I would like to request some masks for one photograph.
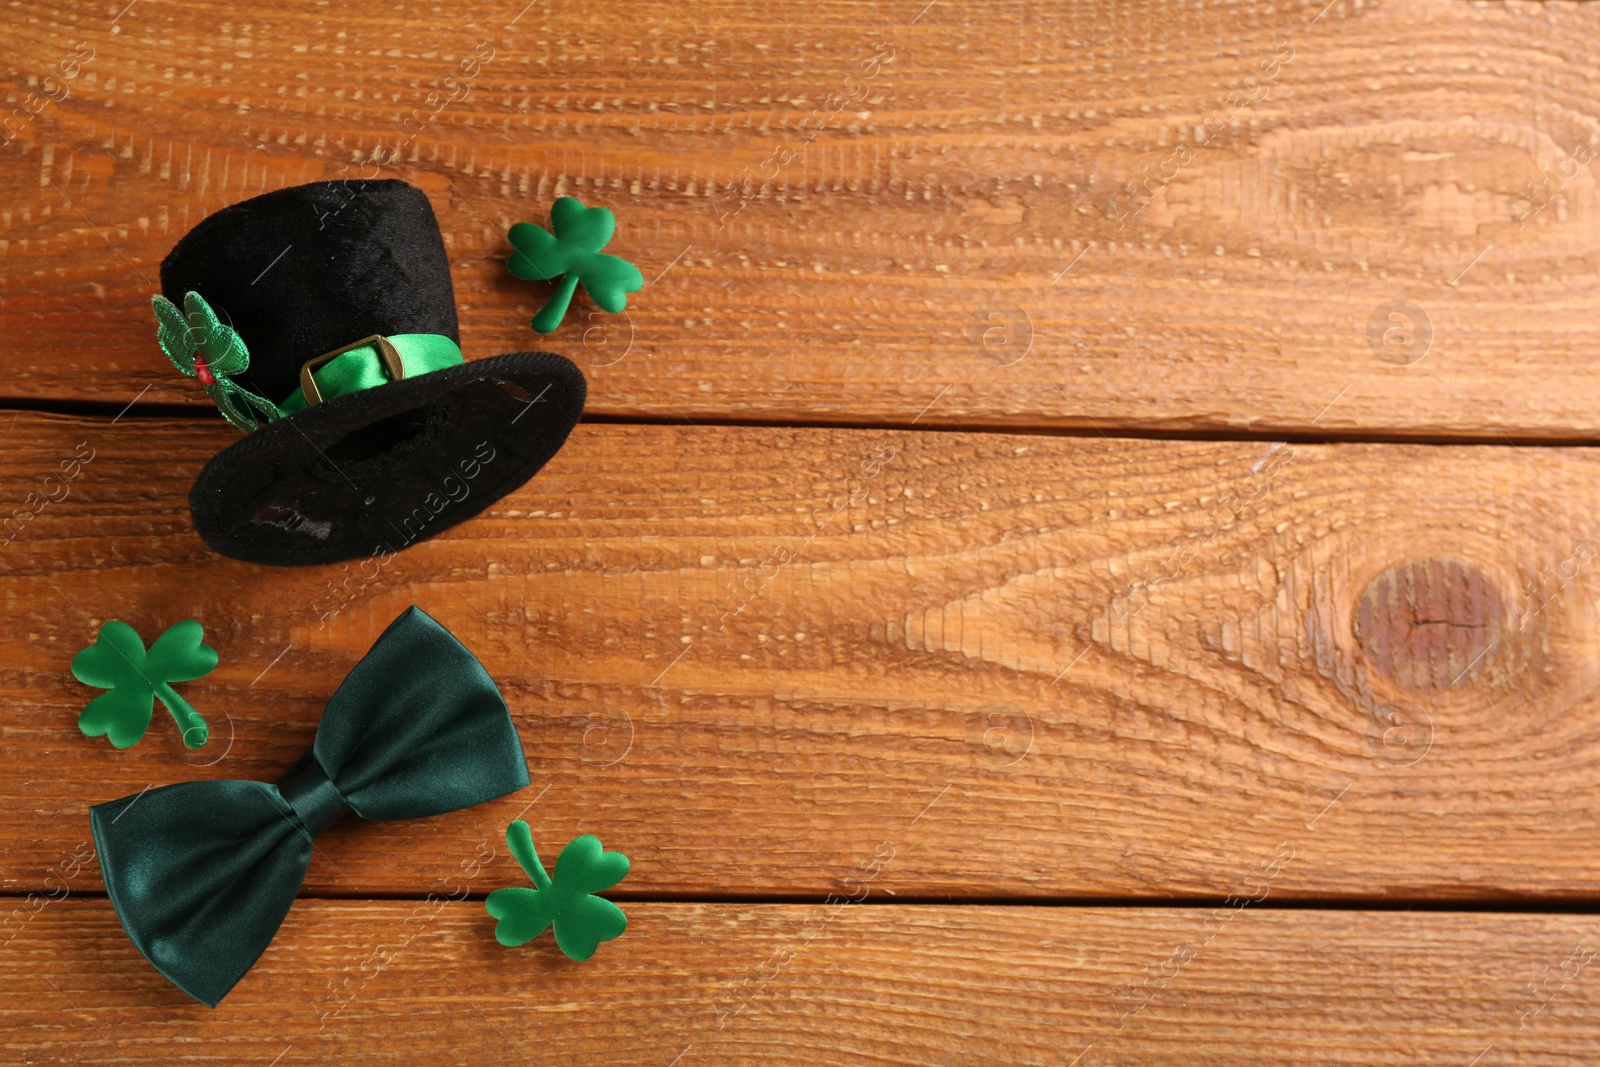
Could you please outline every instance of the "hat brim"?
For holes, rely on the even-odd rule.
[[[193,522],[204,543],[220,554],[249,562],[279,566],[324,564],[369,557],[384,557],[468,519],[529,480],[560,448],[584,410],[585,377],[570,360],[548,353],[516,353],[484,359],[335,398],[266,425],[211,458],[189,494]]]

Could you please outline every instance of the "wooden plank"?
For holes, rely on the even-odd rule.
[[[1270,882],[1275,899],[1593,898],[1600,889],[1600,816],[1591,801],[1600,738],[1595,515],[1600,514],[1600,454],[1593,450],[1142,441],[977,434],[585,425],[537,480],[470,523],[388,558],[339,567],[268,569],[215,557],[192,534],[184,501],[191,477],[232,432],[180,420],[79,420],[22,413],[1,424],[0,495],[14,525],[0,544],[0,759],[0,886],[37,890],[86,837],[85,806],[168,781],[217,776],[273,779],[308,745],[324,700],[392,617],[416,602],[460,635],[504,687],[528,751],[535,788],[476,810],[411,824],[331,827],[307,883],[318,894],[422,893],[452,873],[464,843],[493,842],[524,808],[545,848],[590,830],[635,858],[633,894],[827,894],[883,842],[897,850],[881,884],[901,896],[972,898],[1251,895],[1274,856],[1294,854]],[[108,617],[133,622],[146,636],[191,615],[203,621],[222,658],[217,673],[186,688],[216,730],[208,748],[187,754],[163,714],[139,747],[120,753],[76,733],[75,717],[92,692],[69,677],[68,662]],[[89,457],[70,482],[47,477],[76,452]]]
[[[606,416],[1182,430],[1592,439],[1600,425],[1592,323],[1600,226],[1591,156],[1599,107],[1589,59],[1600,45],[1600,14],[1590,5],[1253,1],[1199,9],[1163,3],[813,3],[802,20],[776,21],[763,0],[735,0],[690,10],[669,0],[630,5],[628,19],[596,19],[589,8],[462,2],[329,10],[295,0],[243,17],[226,4],[140,5],[119,14],[88,0],[66,0],[9,28],[10,108],[80,44],[94,51],[60,99],[23,124],[0,170],[0,397],[204,405],[153,346],[148,301],[160,258],[200,217],[265,189],[353,174],[377,146],[402,149],[392,168],[430,193],[450,243],[469,357],[541,346],[575,357],[591,376],[592,411]],[[608,204],[623,222],[616,246],[652,279],[623,320],[578,314],[546,342],[524,326],[545,295],[506,276],[504,229],[543,214],[559,193]],[[464,84],[461,65],[482,41],[494,55]]]
[[[300,901],[263,959],[215,1012],[186,999],[135,953],[104,900],[68,900],[41,911],[1,951],[0,1015],[7,1052],[23,1062],[128,1063],[612,1063],[620,1065],[973,1063],[1110,1065],[1393,1064],[1567,1065],[1592,1061],[1600,990],[1592,972],[1600,921],[1587,916],[1244,910],[1228,918],[1194,910],[915,906],[632,905],[628,933],[579,966],[544,943],[510,951],[497,946],[481,903]]]

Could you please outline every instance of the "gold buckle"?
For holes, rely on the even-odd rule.
[[[308,408],[322,402],[320,390],[313,376],[313,372],[338,356],[357,349],[370,346],[377,350],[383,367],[391,381],[401,381],[405,376],[403,360],[395,346],[383,335],[372,335],[355,342],[333,350],[308,360],[303,364],[300,374],[301,393]]]

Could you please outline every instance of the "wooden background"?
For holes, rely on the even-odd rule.
[[[1593,801],[1600,750],[1600,422],[1596,364],[1600,14],[1586,5],[1436,1],[1172,3],[646,1],[623,9],[553,3],[228,4],[66,1],[0,11],[0,93],[13,119],[0,149],[0,548],[0,1053],[6,1062],[821,1064],[1591,1064],[1600,1060],[1600,816]],[[579,361],[590,381],[589,417],[541,476],[479,517],[381,567],[259,568],[212,556],[192,533],[184,500],[199,467],[236,436],[155,348],[148,300],[164,253],[204,215],[261,191],[350,174],[381,144],[433,202],[450,250],[468,358],[541,346]],[[171,780],[276,776],[310,743],[323,701],[393,616],[416,602],[479,654],[512,704],[535,782],[526,792],[436,820],[327,830],[299,901],[267,955],[215,1012],[176,992],[125,940],[91,856],[86,806]],[[222,666],[185,691],[213,723],[213,742],[189,753],[164,716],[126,753],[80,736],[70,658],[111,617],[151,634],[187,616],[202,620]],[[630,855],[627,935],[574,965],[546,941],[502,950],[480,900],[520,878],[502,834],[520,814],[546,854],[583,831]],[[504,230],[569,193],[618,213],[614,244],[649,280],[623,317],[598,315],[584,297],[548,340],[526,329],[545,292],[506,275]],[[430,115],[427,97],[491,47],[467,94]],[[90,456],[62,498],[37,507],[43,477],[69,456]]]

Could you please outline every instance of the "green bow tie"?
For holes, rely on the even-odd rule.
[[[198,781],[166,786],[90,808],[90,821],[109,897],[130,939],[149,961],[182,990],[213,1008],[247,972],[275,935],[303,883],[316,835],[347,811],[367,820],[413,819],[453,811],[505,795],[530,784],[526,760],[505,702],[480,662],[437,622],[414,605],[394,621],[329,699],[311,749],[275,783],[235,780]]]

